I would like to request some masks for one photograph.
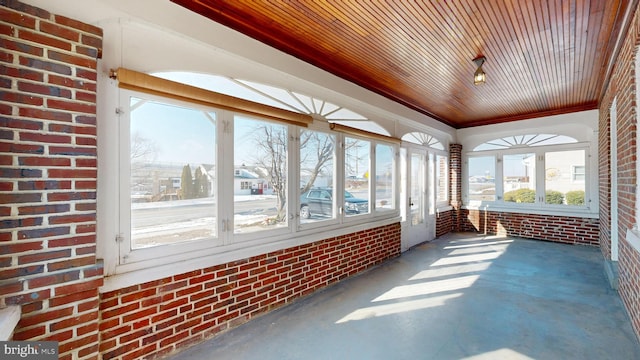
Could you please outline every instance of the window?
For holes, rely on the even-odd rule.
[[[443,155],[436,155],[436,162],[435,166],[436,176],[436,203],[441,205],[448,204],[449,196],[448,188],[449,182],[449,170],[448,157]]]
[[[202,110],[134,97],[130,97],[129,137],[130,191],[130,249],[137,249],[208,238],[217,236],[216,227],[216,112]]]
[[[288,176],[287,166],[288,156],[288,126],[258,120],[239,115],[234,117],[234,168],[241,168],[241,177],[253,179],[255,184],[268,184],[272,191],[265,193],[263,186],[242,188],[242,183],[252,184],[248,181],[241,181],[241,189],[246,191],[234,192],[234,208],[233,225],[234,233],[248,233],[280,228],[288,226],[287,206]]]
[[[376,211],[385,210],[392,210],[396,208],[395,187],[395,172],[394,149],[391,145],[377,144],[375,156],[376,161],[375,190],[376,202],[375,207]]]
[[[395,188],[398,184],[395,159],[399,147],[383,136],[379,138],[333,130],[324,121],[317,124],[301,123],[275,116],[268,119],[235,111],[217,109],[214,104],[185,102],[169,96],[121,90],[121,103],[126,105],[117,128],[121,147],[118,153],[119,168],[118,199],[112,206],[118,206],[118,241],[111,244],[116,249],[108,273],[130,273],[159,266],[168,271],[167,264],[174,264],[182,269],[204,257],[227,258],[237,256],[253,256],[263,244],[276,248],[324,238],[326,232],[343,233],[345,228],[355,226],[359,229],[370,222],[374,212],[378,220],[392,219],[399,215]],[[350,113],[344,109],[336,109],[345,119]]]
[[[585,159],[586,158],[584,149],[571,151],[549,152],[545,153],[545,198],[547,204],[585,206],[585,178],[586,174]]]
[[[336,187],[335,180],[335,149],[336,137],[327,133],[303,129],[300,132],[300,164],[299,168],[300,190],[300,220],[301,224],[311,223],[326,220],[336,219],[336,198],[332,191]]]
[[[479,145],[474,149],[481,149],[468,154],[467,169],[469,174],[466,200],[468,204],[485,202],[521,207],[544,207],[557,209],[568,206],[588,207],[588,200],[586,192],[588,175],[587,162],[587,147],[570,137],[550,134],[538,134],[507,137],[495,140]],[[499,171],[494,172],[494,164],[500,164]],[[484,152],[492,155],[482,156]]]
[[[369,209],[370,163],[371,158],[370,153],[371,145],[370,141],[345,136],[345,162],[344,171],[345,175],[344,186],[345,190],[343,211],[346,216],[354,216],[370,213]]]
[[[524,135],[510,136],[489,141],[475,147],[473,151],[500,150],[509,149],[515,147],[521,147],[525,146],[530,147],[545,146],[561,144],[576,143],[577,140],[568,136],[552,134],[528,134]]]
[[[481,156],[477,157],[470,157],[468,160],[468,199],[471,201],[495,201],[496,199],[495,165],[496,161],[494,156]]]
[[[535,187],[536,174],[535,170],[536,158],[534,153],[526,153],[522,154],[503,155],[503,188],[504,194],[503,198],[505,202],[528,203],[535,203],[536,193],[536,185]]]

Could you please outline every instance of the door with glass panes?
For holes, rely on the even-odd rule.
[[[429,160],[432,159],[427,152],[417,149],[410,149],[405,152],[406,159],[403,163],[403,191],[404,196],[402,246],[403,251],[421,243],[432,240],[435,235],[435,214],[433,201],[429,200],[434,196],[430,196],[429,184],[434,184],[428,179],[433,178],[433,166],[429,166]]]

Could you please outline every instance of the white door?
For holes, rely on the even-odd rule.
[[[420,243],[433,239],[430,233],[434,232],[429,230],[429,220],[428,216],[429,212],[428,181],[428,158],[426,152],[410,149],[407,153],[407,159],[404,163],[406,167],[403,172],[406,176],[403,180],[405,203],[402,239],[402,252]]]

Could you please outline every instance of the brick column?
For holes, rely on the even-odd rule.
[[[97,62],[102,46],[102,30],[16,1],[0,2],[0,155],[0,307],[16,305],[21,307],[21,319],[13,335],[13,340],[46,340],[59,342],[60,359],[98,358],[99,286],[103,283],[102,267],[96,256],[96,181],[97,177],[96,96]]]
[[[449,185],[451,204],[454,210],[454,223],[453,225],[454,231],[461,231],[461,224],[462,190],[462,145],[458,144],[450,144],[449,148],[450,154],[449,153],[450,167],[450,187]]]

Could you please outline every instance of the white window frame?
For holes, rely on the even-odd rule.
[[[576,143],[530,147],[518,147],[501,150],[474,151],[465,153],[463,157],[463,203],[465,208],[490,208],[500,211],[505,211],[524,212],[522,211],[549,213],[565,213],[586,214],[592,212],[590,187],[592,182],[590,154],[590,147],[588,143],[578,142]],[[570,151],[573,150],[585,150],[585,206],[545,204],[545,153],[552,152]],[[536,177],[535,181],[536,203],[513,203],[504,201],[504,192],[503,155],[534,153],[536,158]],[[495,155],[495,177],[496,201],[469,202],[469,158]]]
[[[396,144],[373,140],[372,148],[373,152],[372,169],[370,173],[373,174],[372,199],[369,203],[372,203],[371,210],[375,216],[384,216],[387,214],[392,213],[397,214],[399,210],[399,174],[398,170],[399,158],[399,149]],[[392,209],[386,208],[379,208],[375,206],[378,200],[376,197],[377,191],[375,191],[375,186],[377,174],[377,145],[388,146],[391,148],[392,156],[392,187],[393,201],[394,205]]]
[[[307,230],[311,231],[315,229],[325,228],[328,226],[339,226],[341,219],[338,209],[340,202],[338,201],[337,194],[333,194],[334,208],[334,213],[333,218],[310,222],[302,223],[299,215],[301,206],[300,199],[301,194],[298,188],[296,186],[296,192],[294,204],[295,204],[295,216],[297,219],[297,227],[299,231]],[[333,136],[335,142],[334,146],[333,171],[333,189],[340,189],[340,177],[344,173],[340,166],[343,156],[340,145],[341,140],[340,133],[334,132],[317,124],[313,124],[306,129],[307,130],[322,133]],[[301,158],[300,145],[299,147],[300,132],[302,129],[298,128],[296,135],[298,142],[297,150],[299,159]],[[297,180],[296,184],[299,184],[299,160],[294,172],[296,173]]]
[[[292,206],[292,201],[287,201],[287,225],[279,228],[267,229],[246,233],[235,233],[235,216],[233,202],[233,198],[229,206],[219,206],[226,222],[223,228],[227,230],[228,234],[225,241],[225,245],[230,244],[248,242],[255,245],[272,241],[271,239],[289,236],[294,230],[294,222],[290,215],[294,214]],[[287,148],[287,169],[291,169],[296,162],[296,151],[292,150],[295,128],[293,125],[287,125],[259,117],[236,113],[232,113],[232,124],[226,127],[232,129],[231,133],[225,133],[224,136],[232,143],[230,151],[233,155],[228,158],[235,159],[235,154],[234,133],[236,116],[248,120],[274,124],[286,128],[288,141]],[[233,186],[233,176],[228,177],[224,177],[224,174],[233,174],[234,160],[226,162],[220,175],[221,182],[223,186],[220,192],[224,192],[225,185]],[[292,189],[291,176],[287,177],[287,199],[292,199],[292,193],[297,190]]]
[[[180,252],[185,254],[193,252],[197,252],[221,245],[225,241],[221,237],[219,215],[217,226],[217,237],[213,238],[201,239],[181,243],[177,243],[138,249],[131,249],[132,242],[131,231],[130,180],[131,176],[130,167],[130,116],[129,105],[131,96],[142,99],[171,105],[217,113],[216,126],[216,142],[220,137],[220,131],[222,131],[222,121],[223,111],[190,103],[169,99],[162,97],[125,90],[120,91],[120,103],[127,107],[121,114],[118,123],[118,129],[120,141],[119,154],[119,190],[118,195],[119,203],[118,240],[118,267],[123,273],[139,268],[140,264],[148,264],[152,266],[158,263],[157,258],[162,257],[168,261],[180,261],[180,257],[175,257],[167,248],[180,247]],[[222,162],[221,154],[217,151],[216,158],[216,166]],[[220,185],[218,180],[218,190]]]
[[[375,161],[374,154],[375,142],[373,139],[351,134],[342,134],[341,141],[342,159],[341,166],[342,172],[338,181],[338,189],[343,189],[338,192],[336,199],[339,212],[338,216],[342,219],[342,222],[346,223],[360,220],[360,219],[373,217],[373,207],[372,203],[373,199],[373,193],[375,190],[371,180],[371,176],[369,176],[368,182],[368,212],[366,213],[347,215],[346,209],[344,209],[345,199],[344,192],[350,190],[346,188],[346,139],[348,138],[366,142],[368,143],[368,155],[369,153],[368,164],[369,174],[371,174]]]
[[[106,271],[110,280],[107,288],[116,288],[173,274],[244,258],[297,245],[400,221],[399,196],[395,196],[395,209],[374,210],[371,201],[375,201],[375,181],[370,181],[369,191],[370,201],[370,213],[354,216],[338,215],[334,221],[300,224],[298,211],[300,190],[297,186],[289,186],[287,198],[296,200],[287,202],[289,217],[287,227],[244,234],[233,234],[233,206],[225,206],[233,203],[233,193],[223,190],[233,188],[235,171],[232,156],[228,155],[233,152],[233,132],[234,112],[133,91],[120,89],[119,94],[121,109],[116,130],[119,140],[113,144],[118,152],[118,173],[108,174],[111,179],[118,178],[118,202],[113,210],[117,214],[118,240],[112,244],[105,244],[105,255],[114,266]],[[216,113],[216,139],[218,150],[216,154],[217,179],[215,192],[217,199],[217,237],[131,250],[130,162],[129,147],[130,134],[128,105],[131,97]],[[345,185],[339,180],[344,178],[344,152],[339,144],[344,141],[345,134],[339,131],[327,130],[320,125],[321,130],[336,137],[336,152],[334,160],[336,169],[336,187],[338,194],[343,193]],[[363,137],[370,145],[370,173],[375,174],[375,148],[377,144],[391,145],[394,153],[394,172],[393,177],[395,193],[398,193],[399,183],[398,158],[399,144]],[[288,162],[289,169],[299,169],[299,126],[287,125],[289,133]],[[298,171],[289,171],[288,184],[299,184]],[[269,120],[242,114],[246,118],[254,118],[259,121],[271,122]],[[343,201],[344,196],[338,196],[338,204]],[[310,129],[316,131],[312,125]]]
[[[445,165],[444,174],[445,180],[444,182],[445,186],[444,190],[445,198],[444,200],[438,200],[437,196],[438,192],[438,188],[437,169],[434,168],[435,185],[434,189],[435,193],[435,205],[436,211],[443,211],[451,208],[450,203],[450,169],[450,154],[444,151],[433,149],[427,149],[434,154],[434,166],[437,168],[438,164],[438,157],[440,156],[444,157],[445,161]]]

